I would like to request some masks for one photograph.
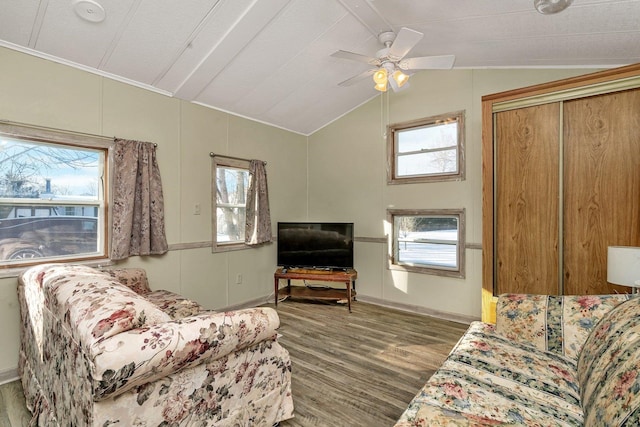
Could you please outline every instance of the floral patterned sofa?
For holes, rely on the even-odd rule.
[[[18,292],[21,311],[21,348],[19,358],[19,370],[28,407],[33,414],[32,424],[43,426],[269,426],[294,416],[291,389],[291,365],[288,353],[276,340],[279,318],[272,308],[257,308],[218,313],[204,310],[196,303],[168,291],[151,291],[143,269],[120,269],[104,271],[77,265],[45,264],[30,268],[19,277]]]
[[[627,295],[576,296],[553,296],[508,294],[499,296],[496,325],[474,322],[452,351],[446,360],[414,398],[397,423],[396,427],[415,426],[587,426],[591,427],[640,426],[640,298],[631,298]]]

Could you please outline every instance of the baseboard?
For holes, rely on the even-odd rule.
[[[471,322],[480,320],[481,318],[436,310],[431,309],[420,306],[394,302],[364,295],[358,295],[357,300],[368,303],[418,314],[426,315],[440,319],[452,321],[457,323],[470,324]]]
[[[452,321],[457,323],[470,324],[471,322],[481,320],[477,317],[464,315],[435,310],[415,305],[399,303],[377,298],[358,294],[356,298],[359,301],[412,313],[426,315],[440,319]],[[253,301],[252,303],[258,303],[258,305],[274,302],[274,293],[272,293],[267,296]]]
[[[8,369],[1,371],[0,372],[0,385],[15,381],[19,379],[19,376],[17,366],[16,368]]]
[[[255,307],[263,305],[269,301],[273,302],[273,293],[269,296],[265,296],[241,303],[225,307],[217,309],[214,309],[214,311],[229,311],[238,310],[242,309]]]

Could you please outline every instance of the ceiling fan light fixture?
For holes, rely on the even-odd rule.
[[[405,74],[400,70],[396,70],[392,75],[393,80],[395,81],[399,88],[403,86],[408,82],[409,76],[410,75]]]
[[[542,14],[554,14],[562,11],[568,7],[572,4],[573,0],[534,0],[534,5],[537,11]]]
[[[373,67],[339,83],[338,86],[348,86],[356,82],[373,77],[375,84],[374,89],[381,92],[386,92],[390,87],[395,92],[409,87],[408,82],[410,75],[419,70],[434,69],[450,69],[454,67],[455,55],[443,55],[405,58],[409,51],[415,47],[423,37],[423,33],[408,28],[402,27],[397,35],[390,30],[379,35],[379,40],[385,47],[377,52],[376,57],[372,57],[347,51],[339,50],[330,55],[333,57],[357,61]]]
[[[376,83],[376,85],[374,87],[375,90],[382,92],[386,92],[387,90],[387,83],[386,81],[383,83]]]
[[[373,75],[373,81],[378,85],[384,84],[386,86],[388,75],[387,70],[384,68],[378,68]]]

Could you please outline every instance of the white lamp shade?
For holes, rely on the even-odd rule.
[[[607,274],[607,282],[614,284],[635,287],[640,287],[640,247],[620,246],[608,246]]]

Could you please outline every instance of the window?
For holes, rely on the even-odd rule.
[[[213,178],[212,183],[215,197],[211,197],[214,202],[212,211],[215,212],[213,245],[214,251],[221,251],[245,248],[246,203],[249,180],[249,161],[219,156],[215,156],[213,162]]]
[[[464,209],[460,210],[388,210],[388,219],[391,229],[389,248],[390,268],[417,272],[456,277],[464,277],[464,252],[465,246],[464,233]]]
[[[464,112],[460,111],[406,123],[391,125],[388,129],[388,184],[394,184],[464,179]]]
[[[111,142],[104,139],[0,123],[0,268],[31,265],[38,262],[59,260],[74,261],[103,258],[107,257],[107,230],[106,179],[108,152]]]

